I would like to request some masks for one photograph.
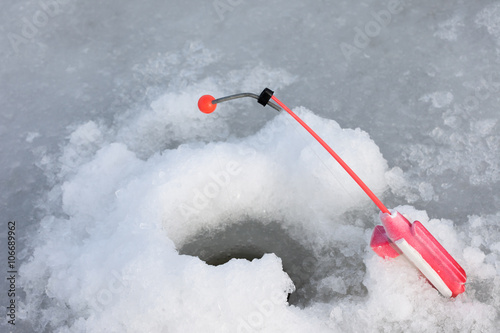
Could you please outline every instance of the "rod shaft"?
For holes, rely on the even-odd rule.
[[[278,99],[274,96],[270,97],[288,113],[308,131],[331,155],[344,169],[371,199],[383,213],[387,213],[390,214],[389,210],[386,207],[381,201],[370,189],[357,175],[342,159],[333,149],[300,118]]]

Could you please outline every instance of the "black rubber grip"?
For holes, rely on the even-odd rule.
[[[270,88],[265,88],[260,95],[257,102],[264,106],[266,106],[270,100],[274,93],[275,92],[269,89]]]

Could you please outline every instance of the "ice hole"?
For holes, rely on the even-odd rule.
[[[222,265],[234,258],[250,260],[258,259],[267,253],[273,253],[282,259],[283,269],[289,276],[297,289],[289,297],[289,303],[301,307],[305,307],[313,301],[324,301],[340,297],[365,294],[366,289],[360,284],[364,273],[364,266],[360,260],[354,264],[337,249],[330,247],[319,251],[312,245],[298,240],[278,222],[264,223],[253,220],[244,220],[246,221],[231,224],[222,229],[202,231],[192,237],[179,248],[180,253],[199,257],[208,264],[215,266]],[[324,280],[346,273],[346,269],[350,271],[350,280],[342,282],[345,287],[343,291],[338,288],[325,288]],[[346,265],[346,261],[351,263]]]

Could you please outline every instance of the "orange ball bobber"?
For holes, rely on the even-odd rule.
[[[208,114],[213,112],[216,108],[217,104],[212,103],[215,99],[213,96],[209,95],[205,95],[201,97],[200,98],[198,102],[198,106],[201,112]]]

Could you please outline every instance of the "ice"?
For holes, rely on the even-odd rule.
[[[463,21],[463,17],[456,16],[452,18],[439,24],[437,30],[434,34],[434,36],[438,37],[445,40],[452,41],[456,41],[458,37],[458,34],[460,30],[464,25]]]
[[[27,1],[5,5],[1,13],[0,93],[1,207],[3,221],[17,221],[17,331],[32,332],[492,332],[498,329],[500,302],[500,196],[500,143],[498,115],[499,97],[500,6],[495,2],[434,1],[308,2],[280,0],[265,4],[247,1],[192,1],[188,3],[109,1],[104,5],[59,0]],[[258,93],[268,86],[338,152],[390,209],[394,207],[412,221],[419,220],[461,264],[469,276],[465,293],[452,300],[442,297],[402,256],[390,261],[377,257],[368,246],[373,226],[379,223],[376,207],[336,163],[302,128],[286,115],[248,99],[220,104],[214,114],[204,115],[195,108],[198,98],[206,93],[217,97],[242,92]],[[2,277],[2,304],[7,304],[6,279]],[[0,321],[1,332],[13,330],[6,320]],[[357,47],[348,57],[340,45]],[[0,262],[7,263],[6,251],[0,251]]]
[[[485,27],[490,34],[495,38],[497,43],[500,43],[500,5],[497,3],[493,3],[483,9],[479,13],[476,18],[476,24],[481,27]]]
[[[453,94],[450,92],[443,91],[445,92],[443,92],[439,91],[441,92],[436,92],[431,94],[427,94],[421,97],[419,100],[426,102],[431,102],[434,108],[442,108],[448,106],[453,100]]]
[[[250,261],[235,259],[214,268],[195,257],[178,254],[176,250],[199,233],[220,230],[249,217],[259,222],[278,221],[289,234],[304,246],[325,246],[324,234],[339,242],[347,239],[362,244],[365,239],[359,235],[364,229],[344,225],[340,217],[350,210],[366,207],[369,203],[367,198],[338,166],[283,113],[276,116],[255,134],[242,138],[230,138],[222,142],[187,143],[141,159],[125,145],[108,137],[109,143],[103,137],[107,130],[92,122],[78,126],[70,136],[60,160],[78,172],[70,173],[63,168],[59,172],[62,209],[66,217],[45,217],[41,225],[44,241],[36,250],[31,261],[22,266],[21,273],[28,293],[23,315],[33,313],[46,294],[50,299],[48,308],[38,320],[62,331],[138,330],[169,331],[253,331],[259,329],[271,331],[299,331],[322,328],[313,306],[301,310],[287,304],[287,295],[296,289],[275,254]],[[365,286],[368,292],[360,301],[340,298],[333,303],[343,308],[342,313],[359,319],[359,306],[369,318],[359,321],[361,327],[407,327],[423,304],[437,302],[446,306],[445,300],[419,276],[413,267],[400,258],[389,264],[370,251],[344,244],[340,249],[344,256],[334,255],[339,261],[354,256],[364,258],[366,266]],[[387,164],[374,142],[361,130],[342,129],[335,121],[321,118],[303,107],[294,110],[334,147],[379,195],[386,189]],[[452,222],[430,220],[425,211],[417,211],[409,205],[398,210],[425,224],[459,260],[462,245]],[[354,280],[331,272],[316,285],[318,301],[332,292],[345,297]],[[478,248],[466,247],[463,253],[463,261],[470,272],[478,271],[476,278],[491,279],[493,266],[483,264],[485,256]],[[169,94],[152,103],[167,110],[176,97]],[[465,303],[484,312],[495,312],[489,306]],[[42,290],[38,289],[40,271],[48,274]],[[195,129],[202,123],[184,122],[185,132]],[[327,315],[323,321],[332,327],[344,327],[342,323],[330,322]],[[418,301],[423,288],[428,296]],[[189,103],[176,103],[189,110]],[[218,113],[230,107],[221,105]],[[328,312],[326,304],[318,306]]]

